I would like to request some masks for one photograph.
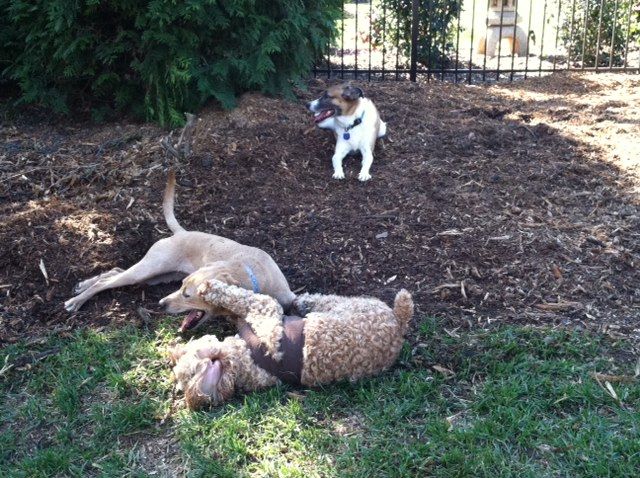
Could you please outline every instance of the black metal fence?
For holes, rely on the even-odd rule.
[[[476,82],[510,80],[564,70],[640,72],[640,0],[380,0],[343,2],[343,15],[337,26],[339,33],[313,71],[316,77],[366,80],[407,79],[415,81],[419,78],[458,82]]]

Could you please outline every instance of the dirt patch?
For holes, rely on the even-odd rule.
[[[477,87],[436,83],[380,83],[363,86],[389,124],[389,138],[376,150],[371,182],[358,182],[359,157],[345,161],[346,181],[331,179],[332,135],[314,128],[301,103],[247,95],[232,113],[211,109],[202,113],[192,158],[178,167],[177,217],[185,227],[215,233],[268,251],[278,262],[294,289],[343,294],[368,294],[391,300],[395,291],[404,286],[414,293],[419,313],[445,317],[451,326],[469,326],[490,321],[507,321],[606,326],[637,334],[640,308],[639,116],[639,79],[636,75],[558,75],[511,84]],[[1,342],[41,333],[59,326],[142,320],[136,311],[140,305],[150,310],[171,287],[132,287],[100,294],[75,315],[66,314],[61,306],[77,281],[112,267],[126,267],[138,260],[152,243],[168,233],[160,212],[166,160],[158,143],[164,132],[149,125],[124,124],[97,126],[16,122],[0,128],[0,278]],[[315,81],[299,99],[313,99],[326,85]],[[39,267],[41,259],[47,271],[48,283]]]
[[[170,428],[166,426],[161,426],[153,434],[139,433],[122,439],[119,444],[125,449],[131,450],[131,453],[135,453],[140,466],[145,473],[151,476],[157,476],[160,478],[166,478],[187,476],[187,468],[183,458],[178,440]]]

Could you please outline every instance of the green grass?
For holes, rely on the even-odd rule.
[[[423,476],[454,477],[566,477],[636,477],[640,466],[640,383],[612,383],[617,400],[591,376],[593,372],[633,376],[636,362],[628,343],[586,333],[512,327],[459,335],[445,333],[436,320],[425,319],[414,335],[414,347],[406,346],[397,367],[382,376],[354,384],[342,383],[311,391],[277,387],[242,397],[211,411],[194,413],[185,410],[180,401],[173,398],[170,369],[164,354],[174,335],[175,321],[161,322],[153,332],[133,328],[80,331],[63,338],[52,338],[36,345],[18,344],[2,350],[2,363],[18,364],[0,377],[0,477],[79,476],[306,477],[400,477]],[[34,361],[29,358],[44,351],[50,354]]]

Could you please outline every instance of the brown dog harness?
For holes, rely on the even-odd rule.
[[[284,332],[280,342],[280,350],[282,353],[282,359],[277,361],[267,354],[266,349],[249,324],[245,322],[239,329],[239,335],[246,342],[251,354],[252,358],[257,365],[269,373],[275,376],[284,382],[295,385],[300,385],[303,362],[304,334],[304,318],[293,316],[285,316],[283,325],[284,327]]]

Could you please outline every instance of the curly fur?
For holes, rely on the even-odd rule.
[[[295,299],[294,306],[304,318],[305,343],[303,353],[302,384],[309,387],[344,379],[355,380],[381,372],[394,363],[401,349],[408,326],[413,314],[413,302],[410,294],[402,289],[396,296],[393,309],[377,299],[365,297],[344,297],[332,295],[304,294]],[[214,336],[205,336],[200,339],[175,348],[172,354],[175,364],[174,371],[178,382],[185,392],[187,404],[190,408],[198,408],[207,404],[218,404],[229,398],[236,391],[250,391],[273,385],[280,381],[255,364],[245,342],[237,336],[227,338],[221,342]],[[281,356],[277,351],[283,331],[283,312],[279,304],[272,298],[214,280],[201,284],[199,292],[204,300],[225,308],[249,323],[276,360]],[[212,369],[211,363],[216,364],[217,369]],[[221,369],[219,378],[215,372]]]
[[[183,345],[179,345],[173,348],[170,354],[174,367],[173,371],[177,382],[178,388],[184,392],[186,404],[191,409],[198,409],[210,405],[217,405],[231,398],[236,391],[247,392],[277,384],[279,380],[254,364],[245,342],[236,336],[226,338],[221,342],[213,335],[207,335]],[[211,383],[206,380],[205,374],[216,360],[220,362],[222,372],[219,378],[215,383]]]
[[[239,287],[229,287],[223,282],[216,280],[210,280],[198,286],[198,295],[206,302],[223,308],[244,319],[252,328],[254,332],[266,346],[268,354],[278,361],[281,359],[282,354],[279,350],[280,340],[283,334],[282,319],[283,310],[279,303],[270,296],[250,293],[246,295],[247,290]]]
[[[356,380],[360,378],[378,373],[386,369],[394,363],[401,349],[409,322],[413,314],[413,303],[410,294],[405,290],[401,290],[396,297],[393,310],[378,299],[365,297],[343,297],[334,295],[304,294],[294,300],[294,307],[305,314],[305,343],[303,361],[302,384],[312,386],[342,379]]]

